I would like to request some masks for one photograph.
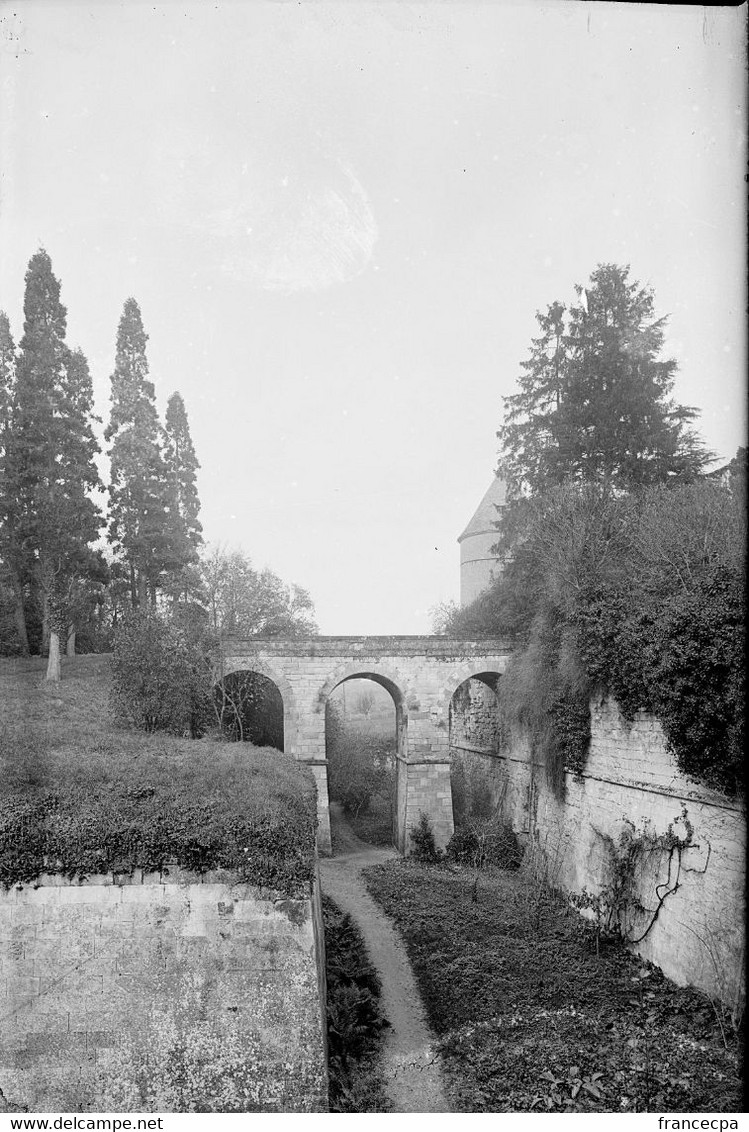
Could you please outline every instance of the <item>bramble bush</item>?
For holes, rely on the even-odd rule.
[[[458,864],[472,866],[478,869],[484,869],[488,864],[511,870],[519,869],[523,853],[512,826],[498,821],[488,821],[483,823],[469,824],[456,829],[446,847],[446,856]]]

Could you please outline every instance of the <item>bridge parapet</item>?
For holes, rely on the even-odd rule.
[[[437,636],[392,635],[382,636],[327,636],[319,635],[301,638],[262,637],[250,638],[230,637],[226,639],[224,647],[225,654],[235,656],[241,655],[254,656],[262,654],[285,657],[330,657],[341,658],[359,655],[387,657],[427,657],[450,660],[509,653],[511,649],[509,642],[495,639],[467,640]]]

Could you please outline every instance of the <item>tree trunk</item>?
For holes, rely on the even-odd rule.
[[[14,617],[21,650],[21,655],[25,656],[29,656],[29,645],[25,614],[23,592],[23,588],[17,576],[15,569],[11,569],[10,575],[14,601]]]
[[[130,592],[131,600],[131,606],[134,610],[138,604],[138,596],[136,578],[135,569],[132,563],[129,563]]]
[[[40,655],[46,655],[51,644],[51,629],[50,606],[49,595],[45,592],[43,600],[42,637]]]
[[[147,603],[147,579],[144,571],[140,571],[138,575],[138,599],[137,604],[140,609],[144,609]]]
[[[50,632],[49,649],[49,656],[46,677],[47,681],[59,682],[61,674],[60,653],[60,641],[59,634],[53,630]]]
[[[66,646],[66,655],[73,658],[76,654],[76,631],[74,626],[70,625],[68,628]]]

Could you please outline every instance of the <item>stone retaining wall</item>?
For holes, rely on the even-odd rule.
[[[319,1112],[327,1110],[324,998],[324,956],[318,890],[303,899],[288,899],[238,882],[232,874],[216,873],[201,877],[174,870],[164,874],[90,878],[76,883],[54,875],[0,894],[0,1106],[35,1112],[137,1111],[142,1112],[215,1111]]]
[[[740,805],[683,776],[669,752],[659,721],[641,712],[629,727],[613,700],[592,704],[592,743],[585,770],[581,776],[566,772],[564,801],[559,800],[547,784],[543,766],[533,764],[526,746],[517,745],[502,758],[505,779],[504,812],[517,832],[544,849],[553,881],[572,893],[599,893],[606,882],[610,859],[605,837],[617,842],[629,821],[638,833],[666,834],[669,829],[685,840],[688,821],[693,831],[690,844],[682,853],[677,889],[665,898],[651,930],[637,947],[638,953],[655,963],[678,984],[693,984],[730,1003],[742,992],[744,959],[745,813]],[[658,896],[675,887],[679,855],[656,850],[640,875],[640,899],[649,913],[640,915],[635,935],[650,922],[658,906]]]

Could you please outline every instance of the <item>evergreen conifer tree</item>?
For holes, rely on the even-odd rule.
[[[15,348],[8,317],[4,311],[0,311],[0,461],[5,449],[5,439],[10,423],[10,409],[12,400],[15,378]]]
[[[11,548],[11,565],[18,581],[29,584],[42,609],[44,636],[50,643],[49,679],[59,679],[59,637],[68,624],[67,596],[72,585],[95,564],[96,556],[89,545],[99,536],[100,512],[88,493],[101,486],[94,459],[99,449],[92,428],[93,391],[87,364],[81,351],[71,352],[65,341],[67,312],[60,300],[60,285],[53,273],[50,257],[42,248],[31,258],[27,272],[24,305],[24,333],[20,344],[12,409],[12,424],[6,449],[4,490]]]
[[[169,527],[169,491],[166,467],[162,450],[162,431],[155,404],[155,388],[150,380],[146,351],[147,336],[144,330],[139,306],[133,297],[125,302],[117,333],[115,368],[111,380],[111,414],[104,438],[111,443],[110,454],[111,463],[109,540],[128,565],[132,607],[144,607],[149,597],[154,605],[162,573],[168,563]]]
[[[16,352],[8,318],[5,312],[0,312],[0,565],[3,587],[7,586],[12,596],[15,628],[22,655],[29,655],[29,646],[24,605],[24,579],[21,558],[15,535],[16,522],[15,507],[7,477],[6,456],[12,430],[12,408],[15,391]]]
[[[202,544],[202,527],[199,519],[200,503],[197,491],[196,475],[199,465],[191,437],[185,405],[180,393],[175,392],[168,401],[165,417],[165,447],[164,452],[168,485],[169,519],[169,545],[170,571],[169,587],[175,596],[185,592],[189,567],[198,565],[198,549]]]
[[[537,317],[542,334],[533,341],[529,359],[523,363],[519,392],[506,398],[505,421],[498,434],[504,451],[499,470],[507,478],[509,501],[544,492],[564,482],[593,483],[605,490],[622,491],[669,480],[686,482],[700,475],[712,458],[689,425],[697,415],[697,410],[677,404],[671,398],[677,362],[661,358],[666,318],[655,318],[653,290],[629,280],[629,268],[603,263],[592,273],[589,288],[575,287],[579,299],[568,311],[558,301]]]

